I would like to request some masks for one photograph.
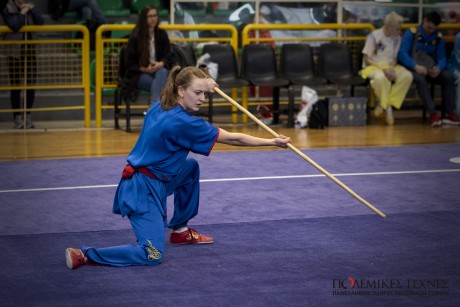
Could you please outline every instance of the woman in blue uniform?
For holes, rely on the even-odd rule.
[[[138,140],[128,157],[128,163],[124,170],[114,198],[113,212],[128,217],[137,239],[137,244],[98,248],[84,246],[80,249],[70,248],[66,249],[66,261],[68,269],[73,269],[85,263],[123,267],[135,265],[156,265],[162,262],[164,255],[164,233],[165,223],[171,229],[170,240],[171,244],[208,244],[214,242],[212,238],[187,227],[188,222],[198,213],[200,188],[199,184],[200,172],[197,161],[188,157],[189,151],[208,156],[216,142],[237,146],[275,146],[286,148],[291,139],[284,136],[269,139],[256,137],[241,133],[230,133],[190,113],[198,111],[205,100],[205,93],[214,89],[218,85],[201,70],[195,67],[182,68],[176,65],[172,70],[158,100],[149,110],[145,118],[143,127]],[[166,198],[174,193],[174,214],[169,222],[166,221]]]

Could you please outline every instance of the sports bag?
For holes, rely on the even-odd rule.
[[[308,126],[309,128],[318,129],[324,129],[324,127],[328,126],[328,101],[323,99],[321,99],[316,102],[312,107],[312,109],[310,113],[310,117],[308,122]]]

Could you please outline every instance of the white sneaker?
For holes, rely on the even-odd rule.
[[[17,129],[22,129],[24,126],[23,118],[22,115],[15,115],[14,118],[15,123],[14,128]]]
[[[394,123],[394,117],[393,119],[392,115],[387,116],[389,115],[387,115],[385,119],[385,121],[387,124],[388,125],[393,125]]]
[[[374,116],[376,117],[380,117],[383,113],[383,109],[379,106],[377,106],[376,108],[375,106],[374,112]]]
[[[26,117],[26,128],[29,129],[35,128],[33,121],[31,119],[31,114],[27,114]]]
[[[390,105],[386,110],[386,116],[385,120],[387,124],[388,125],[392,125],[394,124],[394,120],[392,112],[392,108]]]

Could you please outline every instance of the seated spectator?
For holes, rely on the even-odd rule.
[[[401,39],[400,35],[403,18],[394,12],[392,12],[385,17],[383,27],[374,31],[367,36],[365,45],[362,52],[364,56],[364,68],[361,72],[362,78],[370,78],[370,83],[379,101],[379,105],[375,109],[374,113],[378,118],[386,109],[386,123],[391,126],[394,122],[392,111],[392,107],[400,109],[412,82],[413,78],[411,73],[403,67],[397,64],[397,54],[401,43]]]
[[[96,0],[49,0],[49,12],[54,20],[58,20],[67,12],[78,12],[81,16],[83,20],[87,21],[95,19],[99,25],[106,24],[107,20],[99,6]]]
[[[2,11],[2,16],[5,23],[13,32],[9,33],[5,33],[4,39],[8,40],[29,41],[35,37],[31,32],[18,32],[25,25],[42,25],[44,21],[43,17],[33,4],[25,0],[9,0]],[[7,50],[10,85],[15,87],[31,85],[36,82],[37,69],[35,45],[31,44],[19,44],[9,45]],[[14,121],[15,123],[14,128],[18,129],[25,128],[29,129],[34,127],[31,117],[30,111],[26,111],[25,124],[24,123],[24,115],[21,111],[21,90],[15,89],[10,92],[11,105],[14,110]],[[26,108],[30,110],[33,106],[35,95],[35,89],[26,89],[24,95]]]
[[[127,99],[132,99],[137,91],[141,90],[150,92],[150,106],[160,97],[160,92],[166,83],[169,71],[172,64],[172,60],[170,42],[166,31],[158,28],[158,12],[156,6],[148,5],[141,10],[136,26],[129,37],[126,53],[126,63],[127,71],[124,77],[123,96]]]
[[[454,74],[455,81],[456,87],[456,93],[455,91],[456,99],[455,97],[456,111],[457,115],[460,114],[460,33],[457,33],[456,38],[455,36],[454,48],[448,62],[448,70]]]
[[[458,125],[459,121],[458,117],[454,110],[454,79],[453,74],[447,71],[447,63],[445,45],[445,41],[438,27],[441,22],[441,16],[436,12],[431,12],[425,16],[421,25],[407,29],[403,36],[401,46],[397,56],[400,63],[412,72],[415,85],[425,108],[430,115],[430,122],[432,127],[437,127],[443,124],[451,124]],[[430,96],[429,83],[440,84],[442,88],[442,114],[443,118],[437,113],[434,98]]]

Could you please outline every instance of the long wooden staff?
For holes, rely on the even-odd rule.
[[[386,215],[372,205],[364,199],[357,194],[343,183],[336,178],[303,153],[290,143],[286,145],[297,154],[337,184],[369,208],[381,217],[386,219]],[[260,126],[263,128],[275,137],[279,137],[279,134],[278,134],[266,125],[251,113],[219,89],[220,88],[215,87],[214,90],[234,106],[241,111],[247,115]]]

